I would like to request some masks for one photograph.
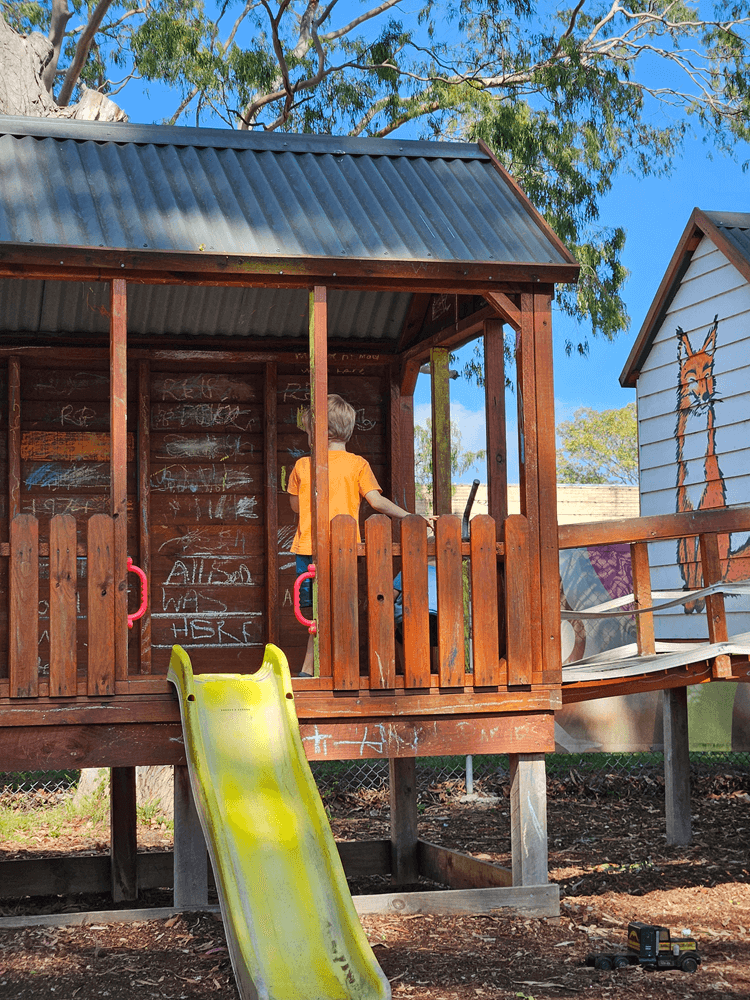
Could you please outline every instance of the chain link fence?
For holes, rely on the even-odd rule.
[[[599,753],[547,755],[548,795],[576,794],[594,797],[600,795],[627,797],[637,794],[660,794],[664,789],[664,755],[660,752],[633,754]],[[506,794],[511,780],[508,756],[474,756],[467,757],[430,757],[417,759],[417,795],[424,797],[439,792],[447,797],[460,796],[470,792],[480,795]],[[75,770],[0,773],[0,805],[14,803],[13,808],[43,808],[73,792],[81,774]],[[389,782],[388,760],[356,760],[349,761],[313,762],[311,768],[322,795],[350,795],[362,790],[387,790]],[[750,791],[750,753],[746,752],[690,753],[691,781],[696,792],[714,789]]]

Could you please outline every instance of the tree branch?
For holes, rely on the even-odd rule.
[[[73,60],[66,73],[57,101],[60,106],[67,106],[77,83],[95,37],[108,8],[111,6],[112,0],[99,0],[99,2],[91,15],[77,44]]]
[[[42,81],[49,94],[52,95],[57,67],[67,24],[73,12],[68,9],[67,0],[52,0],[51,17],[48,38],[52,45],[53,49],[52,57],[42,72]]]

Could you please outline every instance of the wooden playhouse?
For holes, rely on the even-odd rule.
[[[551,308],[555,282],[576,280],[578,265],[485,146],[10,118],[0,120],[0,418],[6,425],[0,463],[0,758],[2,769],[112,767],[112,862],[84,858],[75,864],[5,863],[3,877],[17,894],[80,891],[111,884],[116,899],[135,899],[138,886],[169,884],[173,857],[138,856],[135,840],[134,767],[149,764],[176,764],[175,902],[192,906],[205,900],[205,857],[189,799],[177,702],[165,676],[172,644],[185,647],[197,672],[247,672],[258,668],[266,641],[280,645],[297,672],[307,638],[293,612],[294,561],[289,552],[294,520],[285,492],[288,473],[308,442],[298,423],[299,408],[313,405],[319,678],[295,682],[296,709],[309,759],[388,758],[391,766],[392,839],[341,850],[346,867],[388,873],[403,885],[421,872],[460,889],[450,905],[472,909],[508,905],[539,913],[557,913],[557,889],[547,883],[544,754],[554,749],[553,714],[561,699]],[[484,337],[490,515],[474,518],[467,539],[456,516],[440,518],[434,539],[421,518],[367,517],[359,545],[353,519],[339,519],[328,529],[326,395],[337,391],[358,409],[351,449],[368,458],[387,496],[413,512],[413,394],[419,368],[428,364],[432,377],[436,513],[450,513],[448,361],[452,347]],[[511,754],[513,873],[509,874],[418,842],[414,762],[417,755]],[[507,516],[504,325],[515,331],[522,515]],[[431,665],[428,635],[427,558],[437,553],[439,652]],[[392,580],[401,569],[405,585],[404,672],[396,673]],[[142,596],[128,560],[145,574],[149,592],[146,613],[128,627]]]

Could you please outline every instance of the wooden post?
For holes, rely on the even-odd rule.
[[[496,541],[502,540],[503,524],[508,513],[507,476],[507,441],[505,387],[504,328],[501,320],[487,320],[484,324],[484,373],[486,428],[488,503],[488,514],[495,520]],[[498,636],[498,649],[504,651],[507,641],[506,618],[505,566],[496,560],[496,581]]]
[[[388,433],[388,451],[390,459],[390,495],[395,503],[413,513],[415,508],[414,459],[414,432],[413,395],[403,395],[397,370],[393,368],[391,372],[390,387]]]
[[[208,865],[206,845],[192,794],[188,768],[183,765],[174,766],[174,907],[180,909],[208,905]]]
[[[545,754],[509,754],[511,775],[511,841],[513,886],[545,885],[548,880],[548,859]]]
[[[139,548],[139,565],[150,581],[151,577],[150,546],[150,494],[151,479],[150,468],[151,456],[150,433],[151,409],[150,386],[150,362],[142,359],[138,366],[138,402],[139,408],[138,431],[138,494]],[[144,615],[140,620],[140,674],[151,674],[151,610],[150,602]]]
[[[8,510],[8,524],[21,511],[20,498],[21,474],[21,402],[20,357],[9,357],[8,362],[8,473],[9,477],[8,490],[9,503]]]
[[[652,606],[652,595],[648,548],[648,542],[631,543],[631,560],[633,583],[633,590],[636,608],[640,609]],[[636,615],[636,632],[638,653],[644,655],[654,654],[655,650],[655,638],[653,613]]]
[[[110,429],[111,447],[110,492],[111,514],[114,520],[114,572],[115,588],[114,633],[115,675],[117,680],[128,680],[128,647],[127,609],[128,605],[127,554],[127,373],[126,365],[127,331],[126,283],[124,279],[113,279],[111,286],[110,351]]]
[[[112,767],[111,772],[110,821],[110,852],[112,897],[114,902],[130,901],[137,899],[137,825],[135,767]]]
[[[540,292],[533,294],[533,312],[536,385],[537,484],[539,492],[538,515],[539,549],[539,567],[541,590],[541,637],[542,661],[535,670],[535,680],[544,683],[560,685],[562,681],[559,554],[558,539],[556,477],[556,440],[551,311],[551,294]]]
[[[389,763],[390,787],[392,880],[394,884],[408,884],[416,882],[419,875],[418,858],[416,758],[390,758]]]
[[[328,414],[327,407],[328,385],[327,358],[327,296],[325,286],[315,286],[309,299],[309,337],[312,423],[313,437],[311,463],[313,558],[317,571],[316,578],[314,615],[318,625],[316,640],[316,675],[331,676],[330,595],[329,494],[328,461]]]
[[[691,805],[687,699],[687,687],[682,687],[662,691],[663,707],[666,835],[668,845],[685,845],[691,842]]]
[[[442,348],[433,348],[430,353],[431,377],[433,489],[433,511],[435,515],[450,514],[452,510],[451,495],[451,453],[449,375],[449,350]]]
[[[541,633],[539,626],[541,621],[541,592],[539,572],[539,497],[537,469],[537,447],[535,393],[535,356],[533,346],[533,295],[521,294],[521,328],[517,331],[516,344],[516,380],[520,497],[520,513],[526,517],[528,522],[528,558],[531,569],[529,618],[531,623],[530,636],[530,656],[533,667],[539,671],[542,660]]]
[[[704,586],[719,582],[723,577],[717,533],[699,535],[699,546]],[[726,642],[728,638],[728,634],[724,601],[724,595],[720,593],[708,595],[706,599],[706,616],[709,640],[712,644]],[[712,674],[715,679],[731,677],[732,667],[730,657],[724,653],[714,657]]]
[[[278,388],[277,366],[275,362],[269,362],[265,367],[264,402],[264,445],[266,554],[266,616],[267,622],[266,633],[267,641],[276,644],[279,640],[279,578],[278,501],[277,412],[277,394]]]
[[[487,456],[488,513],[495,521],[498,541],[503,522],[508,513],[507,496],[507,458],[505,392],[504,334],[502,321],[488,319],[484,324],[484,366]]]

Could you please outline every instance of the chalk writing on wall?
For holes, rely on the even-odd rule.
[[[154,491],[177,492],[186,492],[221,491],[234,489],[241,490],[253,484],[255,477],[243,466],[213,465],[204,466],[194,465],[169,465],[152,472],[151,479],[151,487]]]
[[[65,404],[60,411],[60,424],[63,426],[69,425],[84,428],[90,426],[97,416],[94,410],[85,405],[77,406],[73,404]]]
[[[163,442],[163,452],[171,458],[206,458],[222,460],[245,453],[253,453],[253,442],[243,442],[241,435],[216,435],[209,434],[192,436],[174,435],[166,435]]]
[[[170,512],[175,519],[183,518],[200,521],[209,520],[225,521],[233,519],[259,519],[258,501],[256,496],[232,496],[225,493],[219,497],[207,496],[197,496],[181,497],[168,500]]]
[[[249,382],[218,374],[208,374],[202,373],[176,376],[158,375],[153,377],[151,387],[152,399],[165,401],[200,400],[225,401],[229,400],[246,402],[256,399],[256,391]]]
[[[193,618],[186,616],[175,617],[164,615],[152,615],[152,618],[170,618],[169,633],[172,641],[167,644],[154,644],[154,648],[169,649],[174,642],[198,648],[252,647],[262,645],[262,613],[245,612],[217,617],[204,616]]]
[[[226,427],[241,431],[251,430],[255,425],[259,425],[259,420],[254,409],[236,403],[220,403],[216,404],[204,403],[195,404],[185,403],[177,406],[158,405],[152,406],[152,426],[153,430],[195,427],[201,428]]]
[[[110,480],[110,468],[108,463],[84,463],[73,465],[66,463],[51,462],[33,463],[28,465],[24,479],[24,484],[27,489],[34,487],[49,489],[72,489],[89,488],[108,489]]]

